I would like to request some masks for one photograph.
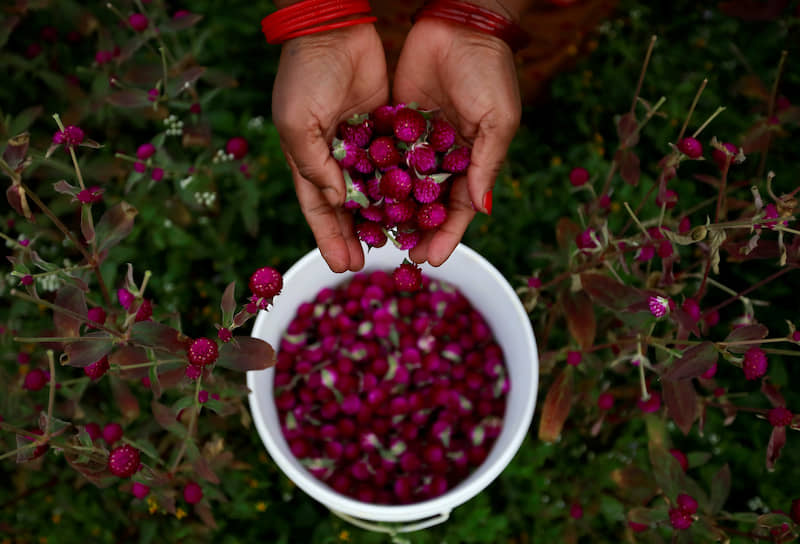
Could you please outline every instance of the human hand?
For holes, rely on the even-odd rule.
[[[445,117],[457,130],[461,138],[472,146],[471,162],[466,175],[453,179],[447,219],[438,229],[426,234],[410,254],[411,259],[419,263],[426,261],[435,266],[441,265],[456,247],[477,210],[487,213],[491,212],[491,191],[509,145],[519,125],[521,113],[521,104],[513,55],[510,49],[502,40],[470,28],[435,19],[422,19],[416,23],[407,36],[394,77],[393,94],[395,101],[406,103],[415,102],[423,109],[440,109]]]
[[[331,155],[329,146],[339,122],[356,114],[372,110],[388,102],[389,92],[385,58],[380,38],[372,25],[362,24],[329,32],[292,39],[284,45],[273,90],[272,105],[273,118],[281,139],[282,148],[290,166],[299,203],[324,258],[333,272],[360,270],[365,262],[362,247],[354,232],[352,214],[342,207],[345,200],[345,184],[340,166]]]

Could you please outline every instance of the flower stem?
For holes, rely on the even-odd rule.
[[[779,61],[775,79],[771,90],[768,105],[767,122],[771,119],[774,114],[774,110],[776,102],[778,88],[783,69],[788,52],[787,50],[783,50]],[[759,166],[757,172],[757,180],[763,176],[766,165],[766,161],[771,141],[771,131],[766,131],[766,141],[765,146],[760,158]]]
[[[197,377],[194,395],[194,409],[191,416],[189,425],[186,436],[182,442],[178,453],[171,469],[169,473],[174,473],[178,467],[186,450],[189,440],[191,440],[199,413],[202,407],[199,402],[198,398],[202,379],[202,371],[201,375]]]
[[[725,107],[718,107],[712,115],[693,133],[692,137],[695,138],[703,131],[709,123],[726,109]]]
[[[657,36],[653,35],[648,46],[641,70],[636,89],[634,93],[630,110],[630,114],[634,112],[642,87],[643,83],[655,43],[657,40]]]
[[[45,442],[50,439],[50,425],[53,414],[54,401],[55,395],[56,384],[55,367],[54,354],[53,350],[46,350],[50,375],[50,379],[48,401],[48,407],[47,418],[43,440]]]
[[[692,115],[695,109],[700,97],[708,82],[708,78],[704,78],[697,92],[689,109],[688,113],[679,133],[677,140],[679,143],[683,136],[690,121]]]
[[[16,289],[12,289],[10,292],[11,295],[36,304],[40,304],[55,311],[59,312],[84,322],[88,321],[86,317],[60,306],[58,306],[46,300],[34,297],[27,294]],[[104,331],[121,340],[125,340],[122,334],[99,323],[92,322],[92,326]],[[93,337],[87,337],[85,338],[81,338],[81,340],[90,339]]]

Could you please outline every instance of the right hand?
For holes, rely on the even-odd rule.
[[[380,39],[373,25],[361,24],[341,29],[292,39],[284,44],[272,95],[272,115],[281,139],[281,145],[291,170],[300,207],[312,231],[324,259],[334,272],[357,271],[365,265],[361,244],[354,231],[352,214],[343,208],[345,197],[345,184],[340,166],[331,155],[329,145],[335,134],[338,123],[356,114],[372,111],[390,100],[385,57]]]

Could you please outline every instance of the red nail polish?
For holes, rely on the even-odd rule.
[[[487,215],[491,215],[492,207],[492,190],[489,190],[484,196],[483,202],[483,206],[486,211]]]

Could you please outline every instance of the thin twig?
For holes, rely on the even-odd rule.
[[[678,135],[677,141],[680,142],[687,128],[690,121],[692,115],[695,109],[700,97],[708,82],[707,78],[704,78],[692,102],[686,117]]]
[[[48,402],[48,409],[44,435],[42,441],[46,443],[50,437],[50,423],[52,418],[56,385],[55,366],[53,350],[47,350],[47,356],[50,375],[50,380]]]
[[[768,105],[767,122],[769,123],[774,114],[774,110],[776,102],[778,88],[784,65],[788,52],[787,50],[783,50],[779,61],[776,75],[770,94]],[[762,152],[757,173],[757,179],[762,178],[766,167],[766,163],[768,152],[771,142],[771,133],[768,129],[766,132],[766,141],[763,153]]]
[[[635,92],[633,96],[630,113],[634,112],[637,101],[642,88],[644,79],[654,47],[657,37],[655,34],[651,38],[644,60]]]

